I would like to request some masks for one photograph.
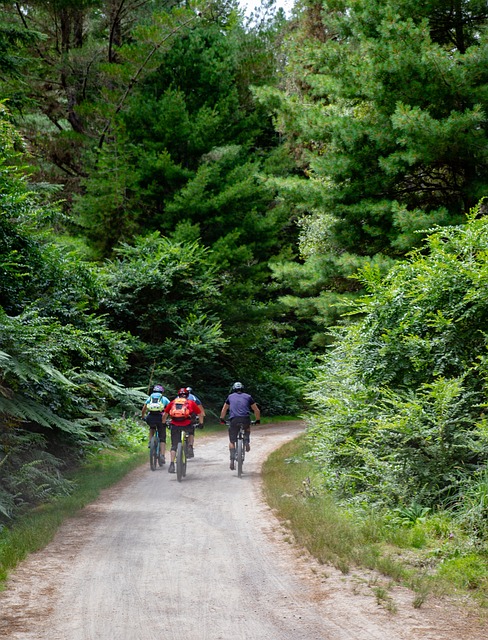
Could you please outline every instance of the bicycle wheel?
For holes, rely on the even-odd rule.
[[[152,471],[156,470],[158,462],[158,449],[159,449],[156,436],[151,437],[150,446],[150,467]]]
[[[236,454],[237,460],[237,467],[238,477],[242,476],[243,463],[244,457],[244,446],[243,441],[240,437],[237,441],[237,450]]]
[[[184,456],[183,446],[180,441],[177,446],[176,457],[176,467],[177,479],[180,483],[184,476],[183,472]]]

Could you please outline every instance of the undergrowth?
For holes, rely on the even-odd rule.
[[[307,549],[320,563],[332,565],[346,574],[356,569],[367,569],[376,571],[395,583],[409,587],[413,592],[413,607],[420,607],[430,594],[469,596],[484,610],[488,605],[488,555],[483,547],[474,543],[459,524],[446,512],[433,513],[415,505],[390,512],[378,512],[370,508],[352,508],[339,505],[330,494],[323,491],[320,485],[320,477],[313,463],[307,456],[308,451],[305,436],[301,436],[273,453],[263,466],[264,488],[267,501],[290,532],[298,545]]]

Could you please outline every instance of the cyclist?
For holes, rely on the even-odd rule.
[[[251,395],[244,392],[244,385],[240,382],[235,382],[232,387],[232,392],[227,398],[221,410],[220,419],[220,423],[225,424],[225,417],[228,410],[230,419],[229,434],[230,469],[234,471],[235,465],[235,448],[240,424],[245,424],[245,434],[244,439],[246,451],[250,451],[250,409],[254,412],[256,425],[260,423],[260,410]]]
[[[166,425],[162,418],[163,412],[165,408],[170,402],[168,398],[164,395],[164,386],[157,384],[153,388],[153,392],[149,395],[142,408],[141,417],[145,420],[149,427],[149,442],[154,435],[157,428],[160,441],[160,452],[162,465],[165,463],[166,435]]]
[[[197,396],[193,394],[193,391],[191,387],[185,387],[188,392],[188,398],[196,403],[201,409],[201,413],[197,417],[200,428],[203,428],[203,424],[206,414],[203,406],[201,400]],[[188,452],[188,457],[193,459],[194,455],[194,435],[195,431],[196,421],[194,421],[188,433],[188,443],[189,447]]]
[[[175,465],[174,463],[178,444],[181,440],[181,431],[186,429],[187,433],[193,422],[193,416],[201,414],[201,409],[193,400],[189,399],[189,393],[186,388],[180,388],[176,398],[165,407],[162,419],[164,423],[170,417],[171,447],[171,461],[168,470],[169,473],[175,473]]]

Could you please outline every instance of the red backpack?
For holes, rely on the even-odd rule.
[[[171,418],[176,421],[181,420],[185,420],[190,418],[191,413],[188,399],[184,397],[178,397],[173,401],[173,405],[169,412]]]

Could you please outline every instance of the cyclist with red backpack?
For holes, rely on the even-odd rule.
[[[181,439],[181,430],[187,430],[193,424],[194,416],[199,415],[201,411],[199,406],[193,400],[189,399],[189,393],[187,388],[180,388],[178,392],[177,397],[166,406],[162,417],[165,422],[169,416],[170,420],[171,444],[171,461],[168,470],[169,473],[175,473],[175,461],[177,446]]]

